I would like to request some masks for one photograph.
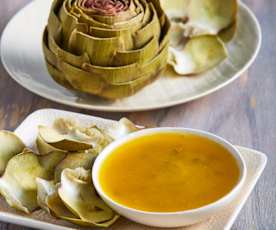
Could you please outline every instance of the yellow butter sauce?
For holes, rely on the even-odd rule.
[[[173,133],[167,132],[140,137],[123,145],[112,152],[103,163],[100,170],[99,179],[103,190],[109,197],[115,201],[131,208],[145,211],[168,212],[182,211],[197,208],[211,203],[228,194],[238,181],[240,174],[236,159],[223,146],[212,141],[206,138],[191,134]]]

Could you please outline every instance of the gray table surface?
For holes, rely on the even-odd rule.
[[[265,172],[246,204],[234,225],[232,229],[243,230],[253,229],[268,230],[276,229],[276,31],[276,0],[245,0],[247,4],[256,14],[261,24],[263,35],[263,43],[261,51],[254,65],[238,80],[216,93],[196,101],[171,108],[147,112],[131,113],[103,113],[76,109],[54,103],[33,94],[24,89],[13,81],[8,75],[0,63],[0,129],[15,129],[28,114],[38,109],[45,108],[55,108],[81,112],[93,115],[116,119],[125,116],[139,124],[154,126],[176,126],[198,128],[215,133],[238,145],[254,148],[267,154],[269,159]],[[1,0],[0,9],[0,34],[11,17],[30,0]],[[0,230],[22,230],[27,228],[4,223],[0,223]]]

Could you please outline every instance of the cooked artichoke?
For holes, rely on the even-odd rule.
[[[163,11],[158,0],[105,0],[101,1],[91,0],[54,0],[50,13],[47,26],[44,33],[43,40],[43,48],[45,57],[49,72],[55,81],[65,87],[88,93],[106,98],[114,99],[127,96],[133,94],[155,79],[160,72],[165,68],[167,62],[168,46],[168,36],[170,23]]]
[[[37,200],[37,189],[36,178],[38,177],[46,179],[49,177],[48,172],[40,164],[38,158],[31,150],[25,149],[23,152],[17,155],[10,159],[7,165],[4,175],[0,179],[0,192],[6,200],[10,206],[22,211],[29,213],[38,207]]]
[[[222,41],[216,36],[210,36],[202,36],[191,38],[186,44],[183,50],[179,50],[172,47],[170,49],[170,55],[168,63],[172,66],[176,73],[183,75],[187,75],[198,74],[203,72],[215,66],[224,60],[227,56],[227,51]]]
[[[111,222],[115,219],[117,219],[117,215],[98,197],[92,183],[91,170],[86,170],[82,168],[73,169],[67,169],[63,170],[61,177],[61,183],[60,187],[58,191],[59,196],[68,209],[72,212],[82,220],[86,222],[90,223],[94,225],[99,225],[104,224],[104,222]]]
[[[8,162],[13,156],[22,152],[25,147],[25,146],[18,136],[16,136],[13,132],[1,130],[0,133],[0,174],[3,174],[5,170],[6,166]]]
[[[97,152],[89,151],[85,151],[87,152],[75,153],[71,153],[69,154],[56,166],[54,175],[55,181],[55,182],[59,182],[60,180],[61,174],[63,170],[67,168],[71,169],[75,169],[76,168],[81,167],[88,170],[89,169],[91,169],[94,161],[98,153]]]

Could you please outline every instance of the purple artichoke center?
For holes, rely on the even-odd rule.
[[[115,15],[120,12],[125,11],[128,9],[129,5],[129,0],[85,0],[83,6],[88,9],[92,9],[104,15]]]

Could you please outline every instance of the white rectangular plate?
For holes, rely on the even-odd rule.
[[[266,164],[267,159],[264,154],[247,148],[238,147],[246,163],[248,174],[247,173],[246,181],[240,194],[224,211],[217,214],[207,221],[196,225],[176,229],[184,230],[220,230],[224,229],[226,230],[230,229],[238,214],[252,191],[262,172]],[[117,121],[114,121],[100,118],[81,114],[58,110],[50,109],[43,109],[35,112],[28,116],[15,131],[15,132],[23,141],[28,147],[32,147],[34,145],[37,134],[37,125],[46,125],[50,126],[56,118],[60,118],[61,117],[74,119],[85,125],[95,124],[99,127],[107,127]],[[11,208],[7,205],[3,198],[0,198],[0,221],[26,226],[39,229],[50,230],[61,230],[84,229],[61,220],[59,220],[51,216],[42,210],[36,211],[30,215],[26,215]],[[142,230],[153,229],[153,228],[140,225],[122,218],[121,218],[109,229],[116,230],[125,230],[129,229],[136,230]]]

